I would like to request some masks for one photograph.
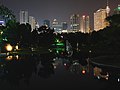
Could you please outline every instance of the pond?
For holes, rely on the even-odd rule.
[[[104,81],[104,82],[105,83],[101,82],[94,77],[94,67],[90,65],[87,58],[79,58],[78,56],[74,57],[57,57],[53,54],[49,53],[47,54],[41,54],[23,55],[17,55],[2,57],[0,59],[0,87],[2,90],[7,89],[14,89],[18,90],[23,89],[29,89],[33,90],[38,89],[72,89],[74,90],[75,88],[78,89],[84,88],[85,90],[89,88],[90,89],[99,89],[104,88],[106,89],[111,88],[108,82]],[[114,85],[111,86],[114,88]]]

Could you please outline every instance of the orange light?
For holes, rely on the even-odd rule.
[[[13,58],[13,56],[8,56],[7,55],[6,60],[12,60]]]
[[[6,49],[8,51],[12,51],[13,47],[9,44],[7,44]]]

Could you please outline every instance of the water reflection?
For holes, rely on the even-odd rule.
[[[108,80],[108,76],[111,77],[111,72],[107,72],[113,69],[108,70],[108,69],[104,67],[100,67],[96,65],[91,64],[88,57],[79,57],[81,56],[76,54],[76,58],[75,56],[69,58],[59,57],[54,56],[54,54],[50,53],[47,54],[41,54],[23,55],[16,55],[4,57],[0,58],[0,84],[2,83],[6,84],[7,83],[14,86],[16,85],[16,86],[23,82],[28,85],[29,85],[30,81],[33,77],[40,78],[45,78],[45,79],[49,78],[53,76],[55,76],[57,70],[61,68],[65,68],[62,70],[65,70],[76,75],[80,75],[85,76],[89,74],[92,76],[96,75],[98,79],[100,78],[104,78],[104,76],[106,80]],[[120,79],[117,77],[116,81],[120,82]]]
[[[67,61],[63,63],[66,69],[77,74],[82,74],[80,73],[85,74],[87,72],[89,72],[89,67],[88,62],[86,65],[82,65],[80,62],[82,61],[80,60],[73,60],[71,61]]]
[[[19,84],[20,80],[22,80],[26,83],[29,83],[29,81],[33,74],[39,77],[45,78],[49,78],[50,76],[55,74],[55,70],[58,66],[62,65],[65,68],[71,72],[77,73],[81,73],[85,74],[88,68],[88,66],[85,66],[79,63],[83,63],[79,60],[74,60],[70,58],[64,58],[56,57],[52,54],[50,53],[48,54],[44,54],[36,55],[38,54],[32,55],[34,54],[30,55],[14,55],[8,56],[4,58],[0,58],[0,80],[3,81],[9,82],[11,84],[17,84],[15,85]]]
[[[37,72],[38,76],[45,78],[51,77],[49,76],[52,74],[54,74],[54,68],[53,64],[54,60],[53,62],[53,56],[47,56],[46,58],[46,55],[42,55],[38,65],[37,66]]]
[[[23,82],[29,83],[30,78],[32,74],[32,73],[36,71],[36,67],[38,60],[33,57],[27,56],[19,56],[19,58],[15,56],[8,56],[5,58],[1,58],[0,61],[1,61],[0,66],[1,64],[0,71],[0,80],[3,81],[11,83],[9,84],[18,85],[19,83],[19,82],[21,79],[25,81]]]
[[[53,73],[54,74],[55,63],[54,63],[55,61],[53,59],[53,55],[51,54],[44,54],[42,55],[23,55],[19,56],[21,55],[8,56],[4,58],[0,58],[0,80],[2,81],[6,81],[12,84],[19,84],[20,79],[21,80],[24,80],[24,82],[29,83],[29,81],[32,75],[34,74],[41,77],[46,78],[50,77]]]

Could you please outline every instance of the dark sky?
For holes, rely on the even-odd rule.
[[[17,19],[19,15],[19,11],[22,10],[27,10],[29,11],[29,15],[33,16],[38,20],[36,21],[40,22],[45,19],[48,19],[53,20],[55,18],[59,21],[69,21],[69,18],[71,14],[77,13],[81,15],[89,15],[91,19],[92,22],[93,18],[93,13],[100,8],[105,8],[106,6],[106,0],[0,0],[4,5],[12,10],[13,10],[13,11],[17,17]],[[118,4],[120,4],[120,0],[109,0],[109,5],[111,9],[112,12],[113,10],[113,8],[117,7]]]

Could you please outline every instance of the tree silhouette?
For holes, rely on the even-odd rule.
[[[6,23],[8,20],[16,20],[15,16],[12,11],[3,5],[0,5],[0,17],[5,20]]]

